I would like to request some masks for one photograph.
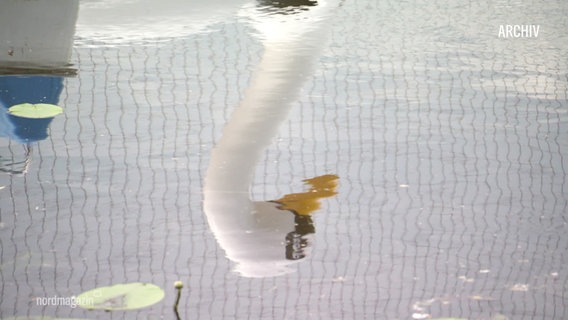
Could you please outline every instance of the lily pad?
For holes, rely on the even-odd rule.
[[[96,309],[109,311],[120,310],[130,310],[143,308],[157,303],[163,299],[165,294],[161,288],[153,284],[136,282],[138,283],[117,284],[112,286],[101,287],[84,292],[77,297],[78,305],[83,308],[91,310]]]
[[[41,118],[51,118],[63,112],[62,108],[56,105],[39,103],[39,104],[24,103],[22,104],[14,105],[8,109],[8,113],[14,116],[26,118],[38,119]]]

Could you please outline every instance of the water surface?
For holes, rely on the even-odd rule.
[[[238,273],[210,227],[203,203],[206,174],[224,130],[245,98],[260,64],[270,48],[266,40],[283,34],[258,31],[262,15],[250,15],[255,3],[240,4],[203,28],[180,22],[184,32],[111,40],[81,31],[85,10],[79,16],[73,60],[79,75],[65,78],[58,102],[66,112],[50,121],[47,138],[32,143],[31,163],[26,175],[0,174],[0,195],[0,318],[15,315],[126,319],[173,318],[174,281],[181,279],[187,284],[179,308],[182,319],[275,318],[417,319],[425,316],[489,319],[502,315],[509,319],[566,319],[567,262],[568,162],[568,85],[566,4],[560,0],[538,5],[532,1],[406,1],[353,1],[341,2],[328,27],[328,39],[317,54],[296,93],[269,144],[261,152],[254,167],[250,199],[262,202],[305,190],[304,179],[332,173],[340,177],[336,196],[322,199],[321,208],[312,215],[315,228],[310,255],[292,266],[292,271],[277,277],[247,278]],[[163,303],[135,312],[96,313],[67,307],[36,307],[34,297],[71,296],[98,286],[146,280],[162,287],[167,293]],[[498,32],[501,24],[540,24],[538,39],[499,39]],[[1,166],[25,159],[26,148],[16,138],[0,138]],[[119,5],[109,1],[83,1],[91,7]],[[182,21],[165,7],[162,16]],[[122,24],[111,19],[103,24],[119,28]],[[171,1],[181,17],[184,5]],[[136,6],[137,0],[119,6]]]

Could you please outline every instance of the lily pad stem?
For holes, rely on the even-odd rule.
[[[181,281],[177,281],[174,283],[174,287],[175,287],[177,291],[177,295],[176,300],[174,306],[174,312],[176,316],[176,319],[179,320],[181,319],[179,315],[178,308],[179,303],[181,295],[181,291],[183,287],[183,283]]]

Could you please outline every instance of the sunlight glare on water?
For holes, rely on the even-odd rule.
[[[185,36],[198,32],[205,32],[210,26],[232,20],[239,9],[247,1],[243,0],[202,0],[196,1],[174,0],[163,0],[159,1],[145,0],[82,0],[77,26],[78,45],[84,40],[95,41],[99,44],[113,44],[144,43],[144,41],[153,41]]]

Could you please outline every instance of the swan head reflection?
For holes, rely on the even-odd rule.
[[[309,190],[303,192],[288,194],[276,200],[250,202],[252,207],[242,210],[231,216],[216,216],[215,211],[220,210],[224,205],[221,197],[216,197],[218,207],[207,206],[206,210],[211,228],[221,246],[225,251],[228,258],[237,264],[235,269],[241,276],[257,278],[283,275],[294,271],[290,266],[309,256],[312,246],[312,237],[316,230],[312,217],[313,213],[320,208],[322,199],[336,195],[336,189],[338,185],[338,176],[329,174],[303,181],[309,185]],[[225,204],[234,203],[234,199],[229,199]],[[229,193],[228,197],[234,197]]]

